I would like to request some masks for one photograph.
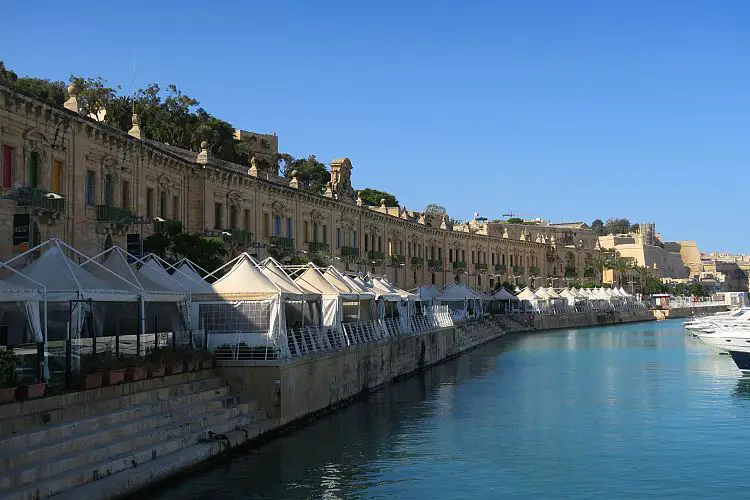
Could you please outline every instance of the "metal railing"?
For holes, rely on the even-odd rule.
[[[485,271],[488,269],[488,265],[485,263],[475,263],[474,266],[475,270],[480,271]]]
[[[411,257],[411,267],[414,268],[422,268],[424,264],[424,258],[422,257]]]
[[[466,269],[466,262],[462,261],[453,261],[452,264],[452,268],[455,270],[462,269]]]
[[[134,213],[127,209],[106,205],[96,205],[96,220],[100,222],[110,222],[118,224],[126,224],[132,221],[134,217]]]
[[[329,245],[326,243],[318,242],[314,242],[310,241],[312,242],[308,242],[308,248],[311,253],[325,253],[329,252]]]
[[[270,242],[273,246],[274,245],[279,248],[286,250],[294,250],[294,240],[293,238],[277,235],[271,237]]]
[[[63,198],[48,198],[50,192],[42,189],[29,187],[22,187],[17,190],[15,198],[19,206],[30,207],[36,210],[40,210],[48,212],[65,213],[67,209],[67,200]]]
[[[444,265],[442,260],[435,259],[432,259],[428,260],[428,267],[433,270],[442,270]]]
[[[355,247],[342,246],[341,248],[340,246],[340,256],[346,258],[358,258],[359,256],[359,248]]]
[[[381,261],[384,260],[385,255],[383,251],[379,251],[369,250],[367,254],[369,260]]]

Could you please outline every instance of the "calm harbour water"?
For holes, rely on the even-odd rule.
[[[750,379],[743,379],[729,357],[717,355],[691,336],[675,321],[559,331],[503,338],[414,378],[392,386],[285,437],[227,461],[150,496],[155,499],[299,499],[398,498],[402,499],[589,498],[747,498],[750,480]]]

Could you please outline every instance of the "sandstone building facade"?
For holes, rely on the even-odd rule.
[[[33,213],[39,230],[31,233],[32,244],[56,236],[91,256],[114,244],[126,247],[129,234],[147,236],[164,224],[153,219],[179,222],[185,230],[224,237],[236,252],[245,250],[263,259],[271,248],[286,248],[291,256],[321,255],[339,268],[383,274],[403,288],[432,283],[440,287],[457,279],[478,289],[489,290],[498,282],[514,280],[536,285],[562,285],[563,280],[593,278],[585,263],[597,250],[595,237],[584,228],[539,228],[532,226],[470,224],[450,229],[424,215],[396,207],[368,207],[359,200],[351,184],[352,164],[346,157],[331,162],[331,180],[323,196],[301,190],[297,178],[288,179],[262,169],[238,165],[212,158],[205,143],[198,153],[151,141],[142,136],[137,115],[128,134],[80,115],[74,86],[64,108],[55,108],[24,94],[0,85],[0,258],[6,259],[26,247],[18,217]],[[278,150],[277,137],[258,134],[271,150]],[[42,194],[47,192],[55,193],[54,200]]]

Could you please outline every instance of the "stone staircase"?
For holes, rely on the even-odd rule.
[[[107,499],[132,492],[157,480],[194,465],[258,435],[270,426],[264,412],[246,403],[239,403],[222,377],[212,369],[57,396],[22,403],[0,406],[0,500],[36,500],[52,497],[56,499]]]

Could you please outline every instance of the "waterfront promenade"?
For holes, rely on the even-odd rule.
[[[5,472],[24,467],[49,477],[29,487],[11,487],[21,476],[3,476],[10,498],[20,499],[45,497],[54,491],[64,492],[59,498],[110,498],[146,487],[227,451],[251,444],[258,438],[289,429],[290,424],[304,423],[389,383],[444,361],[511,332],[536,330],[534,323],[523,323],[532,317],[499,316],[494,319],[468,322],[420,334],[351,346],[338,352],[271,361],[224,362],[214,370],[152,380],[70,395],[1,407],[3,439],[11,439],[9,432],[36,436],[34,441],[15,438],[14,447],[24,446],[24,462],[13,461],[5,464]],[[598,324],[654,320],[648,310],[626,312],[594,313],[573,313],[579,323]],[[92,457],[85,443],[109,440],[107,449],[120,450],[98,470],[85,465]],[[138,467],[129,466],[129,456],[139,460]],[[48,462],[50,468],[40,468],[35,460]],[[564,326],[547,321],[542,327]],[[56,468],[66,470],[65,474],[55,475]],[[265,389],[257,381],[268,381]],[[142,433],[156,425],[154,432]],[[272,377],[262,375],[270,370]],[[4,448],[13,454],[15,448]]]

